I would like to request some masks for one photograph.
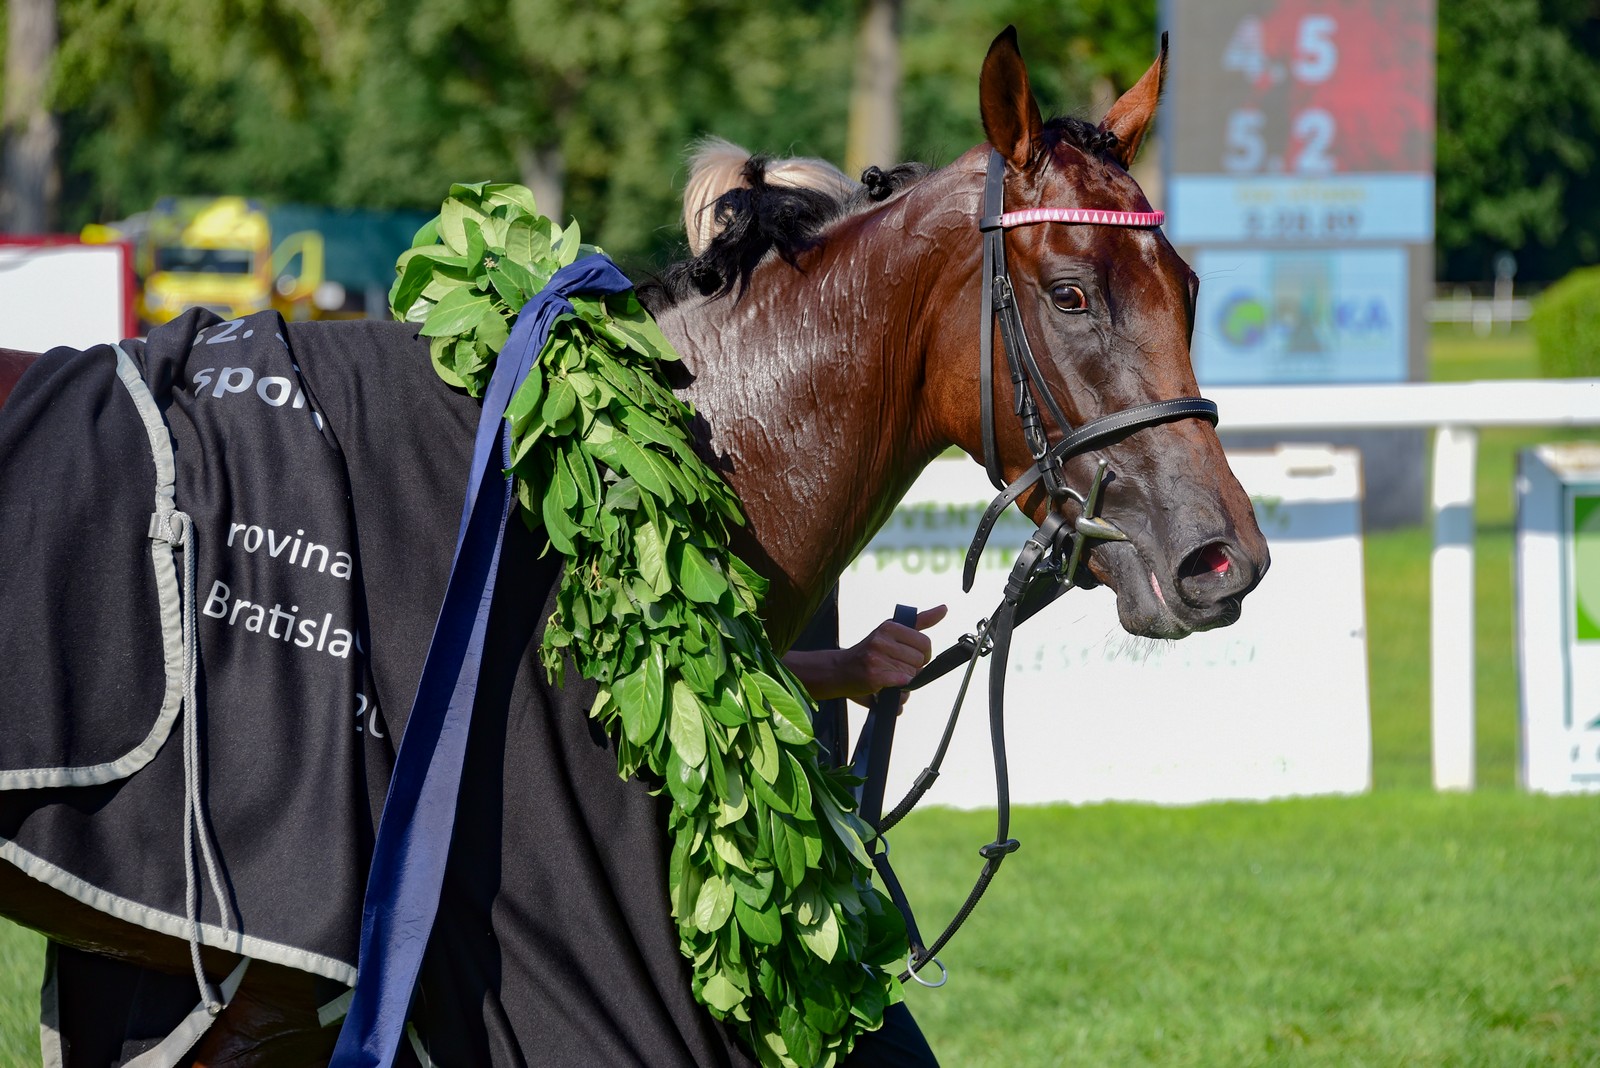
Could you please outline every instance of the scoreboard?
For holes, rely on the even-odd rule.
[[[1202,279],[1193,350],[1197,375],[1204,384],[1399,381],[1421,370],[1424,327],[1419,313],[1432,282],[1435,11],[1431,0],[1165,0],[1163,15],[1172,42],[1162,116],[1168,234]]]

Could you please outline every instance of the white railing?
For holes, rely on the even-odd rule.
[[[1474,508],[1478,429],[1499,426],[1600,426],[1600,379],[1282,387],[1216,387],[1203,391],[1220,406],[1222,431],[1281,431],[1420,428],[1435,429],[1432,487],[1435,538],[1431,569],[1431,718],[1434,785],[1439,790],[1472,790],[1474,783]]]

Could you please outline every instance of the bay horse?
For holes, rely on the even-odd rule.
[[[1155,117],[1166,51],[1096,126],[1072,119],[1043,120],[1011,29],[993,42],[980,73],[979,105],[986,141],[944,168],[881,173],[865,195],[841,197],[765,183],[759,162],[746,169],[746,184],[717,202],[723,229],[700,254],[640,293],[684,361],[673,388],[696,409],[700,451],[731,484],[749,519],[733,545],[770,583],[764,618],[774,648],[784,649],[930,459],[953,444],[984,463],[1034,521],[1106,519],[1124,536],[1092,543],[1082,577],[1111,587],[1129,633],[1169,639],[1231,623],[1269,564],[1267,546],[1210,423],[1190,407],[1121,425],[1101,421],[1198,393],[1188,354],[1198,280],[1151,221],[1158,218],[1128,170]],[[433,1024],[440,1062],[505,1063],[754,1064],[750,1056],[689,999],[664,893],[659,800],[645,781],[617,779],[614,752],[580,715],[544,724],[557,738],[526,739],[515,694],[541,685],[533,623],[510,639],[507,717],[470,750],[445,896],[415,1011]],[[185,1063],[306,1064],[327,1058],[333,1035],[316,1014],[327,987],[289,966],[256,967]],[[189,968],[185,940],[128,923],[0,862],[0,913],[46,934],[62,951],[178,974]],[[1056,477],[1028,481],[1042,450],[1012,414],[1026,383],[980,374],[980,352],[1010,353],[1020,343],[1039,354],[1040,383],[1070,426],[1098,426],[1092,449],[1061,456]],[[325,326],[380,339],[412,361],[394,372],[408,404],[467,410],[474,403],[432,380],[425,349],[408,324],[302,324],[301,338]],[[449,564],[452,481],[435,516],[414,517],[391,555],[421,589],[440,589]],[[993,183],[1013,214],[996,223],[1021,336],[990,318],[980,221]],[[530,818],[529,790],[561,774],[580,780],[594,811],[563,832]],[[564,833],[594,869],[582,889],[605,898],[607,882],[657,889],[626,903],[588,902],[542,854]],[[601,974],[634,978],[669,1007],[657,1018],[595,980]],[[393,425],[383,445],[430,473],[447,467]],[[31,357],[0,351],[0,402]],[[227,975],[239,958],[208,944],[203,963],[212,977]],[[469,428],[463,440],[427,443],[455,463],[471,454]],[[582,959],[594,937],[615,959],[593,974]],[[1074,484],[1099,490],[1099,514],[1090,517]],[[542,766],[539,746],[562,749],[556,765]],[[508,558],[502,565],[536,578],[537,567]],[[582,709],[595,691],[570,679]],[[404,731],[390,703],[390,739]],[[37,804],[72,804],[55,794]]]

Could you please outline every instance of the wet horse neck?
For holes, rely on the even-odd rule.
[[[904,207],[889,206],[869,216],[840,223],[824,244],[800,257],[798,270],[773,256],[758,269],[743,297],[693,302],[664,314],[660,323],[680,352],[693,379],[681,392],[703,418],[700,447],[742,500],[750,524],[734,546],[772,583],[767,609],[768,630],[776,647],[786,649],[849,562],[887,517],[916,476],[942,446],[922,415],[923,366],[929,340],[928,313],[940,258],[903,224]]]

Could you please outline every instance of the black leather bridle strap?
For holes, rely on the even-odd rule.
[[[999,461],[994,414],[994,382],[993,361],[995,259],[997,251],[1003,257],[1002,231],[996,230],[982,236],[981,314],[980,319],[980,392],[981,434],[985,467],[991,482],[996,488],[1003,488],[1005,482]],[[990,154],[984,204],[986,209],[998,186],[1003,190],[1004,162],[996,152]]]
[[[1057,556],[1069,531],[1064,515],[1054,512],[1026,542],[1010,575],[1002,601],[977,640],[968,668],[968,680],[977,659],[991,642],[994,657],[990,669],[990,728],[996,787],[997,819],[995,840],[978,850],[985,862],[968,896],[952,920],[931,944],[924,946],[911,913],[909,902],[890,868],[882,835],[910,810],[936,777],[965,695],[966,683],[950,716],[938,754],[905,799],[886,820],[878,821],[874,810],[870,823],[879,833],[873,843],[875,864],[896,907],[906,916],[911,959],[899,978],[906,982],[939,952],[960,929],[987,889],[1004,860],[1021,845],[1009,835],[1009,774],[1004,732],[1004,692],[1012,633],[1025,604],[1030,615],[1054,598],[1050,596],[1035,598],[1035,577],[1049,560]]]
[[[869,827],[876,827],[880,819],[896,725],[901,711],[903,688],[895,687],[880,691],[874,698],[852,759],[852,771],[864,780],[858,800],[859,814]],[[893,616],[894,622],[906,627],[915,628],[917,611],[913,606],[897,605]]]
[[[1054,445],[1047,454],[1059,461],[1115,440],[1133,431],[1184,418],[1201,418],[1215,425],[1218,420],[1218,411],[1214,402],[1197,396],[1154,402],[1129,408],[1094,420],[1075,430]],[[1042,477],[1042,464],[1035,464],[1028,471],[1005,487],[985,511],[979,522],[964,563],[963,590],[970,591],[982,551],[995,524],[1004,510],[1032,488]]]
[[[1005,161],[998,151],[991,151],[988,161],[982,215],[980,219],[983,247],[983,302],[980,344],[980,383],[985,467],[995,488],[1004,488],[1004,479],[998,462],[998,445],[993,416],[994,375],[992,350],[994,326],[998,320],[1012,385],[1014,415],[1021,420],[1025,438],[1036,461],[1046,468],[1045,476],[1053,494],[1060,489],[1058,463],[1045,460],[1048,435],[1039,413],[1039,400],[1063,434],[1073,427],[1048,385],[1028,343],[1009,274],[1004,247],[1004,227],[999,223],[1003,213]]]

